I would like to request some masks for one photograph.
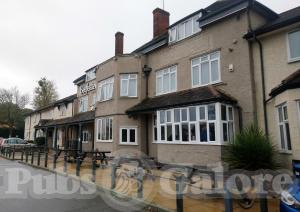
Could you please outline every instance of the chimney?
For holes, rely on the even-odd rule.
[[[154,38],[160,35],[161,35],[166,32],[168,27],[169,27],[169,21],[170,13],[166,11],[159,8],[156,8],[153,12],[153,36]]]
[[[117,32],[115,35],[115,56],[120,55],[124,54],[123,53],[124,41],[124,34],[121,32]]]

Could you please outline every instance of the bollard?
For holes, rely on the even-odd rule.
[[[176,176],[176,202],[177,212],[183,212],[183,175],[180,175]]]
[[[33,165],[34,161],[34,150],[31,149],[31,165]]]
[[[76,159],[76,176],[80,176],[80,164],[81,166],[80,162],[80,158],[81,160],[79,153]]]
[[[96,180],[96,167],[97,163],[96,165],[97,161],[96,158],[93,157],[92,164],[92,182],[95,182]]]
[[[143,176],[144,178],[143,168],[139,167],[138,166],[137,173],[137,186],[138,184],[137,192],[137,198],[143,198]]]
[[[268,204],[267,195],[266,194],[262,194],[261,196],[260,203],[260,211],[263,212],[268,212]]]
[[[116,165],[114,162],[112,165],[111,181],[111,189],[115,189],[116,185]]]
[[[57,156],[57,152],[55,148],[53,158],[53,170],[57,169],[56,168]]]
[[[25,160],[27,164],[28,162],[28,149],[27,147],[25,154]]]
[[[64,171],[66,174],[67,170],[67,152],[65,152],[64,157]]]
[[[38,153],[38,157],[37,166],[40,166],[40,161],[41,153],[39,148]]]
[[[12,154],[11,147],[9,147],[9,148],[9,153],[8,157],[11,158],[11,152]]]
[[[12,157],[14,157],[11,159],[15,160],[15,144],[13,147],[13,153]]]
[[[24,147],[21,151],[21,160],[23,163],[24,155]]]
[[[48,149],[45,149],[45,154],[44,152],[45,156],[45,158],[44,161],[45,159],[44,164],[45,168],[49,167],[48,166]]]
[[[225,203],[224,201],[225,207],[225,212],[233,212],[233,204],[231,196],[231,194],[227,188],[226,189],[226,184],[225,186],[225,194],[224,199]]]

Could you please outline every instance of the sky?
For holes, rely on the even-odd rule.
[[[17,86],[21,92],[29,94],[32,100],[34,88],[41,77],[45,77],[55,82],[60,98],[76,93],[76,88],[72,81],[84,74],[84,71],[98,64],[114,55],[114,34],[118,31],[125,33],[124,52],[129,53],[143,44],[152,39],[152,11],[158,7],[162,8],[164,0],[37,0],[0,0],[0,88],[9,88]],[[171,13],[170,20],[171,24],[189,14],[212,3],[217,0],[165,0],[165,9]],[[278,13],[300,6],[300,0],[258,0]]]

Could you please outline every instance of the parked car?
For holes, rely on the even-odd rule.
[[[7,138],[9,139],[4,139],[3,143],[2,144],[3,147],[14,146],[17,148],[23,147],[26,146],[36,146],[33,144],[31,144],[27,142],[22,139],[18,138]]]
[[[300,163],[294,163],[293,165],[295,177],[296,177],[291,186],[289,186],[289,188],[281,193],[280,211],[283,212],[299,212],[300,210]]]

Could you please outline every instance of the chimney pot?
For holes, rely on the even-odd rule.
[[[124,43],[124,34],[121,32],[117,32],[115,35],[115,56],[120,55],[124,54],[123,53]]]
[[[156,37],[161,35],[168,31],[167,30],[169,26],[169,21],[170,13],[166,11],[159,8],[156,8],[153,12],[153,37]]]

